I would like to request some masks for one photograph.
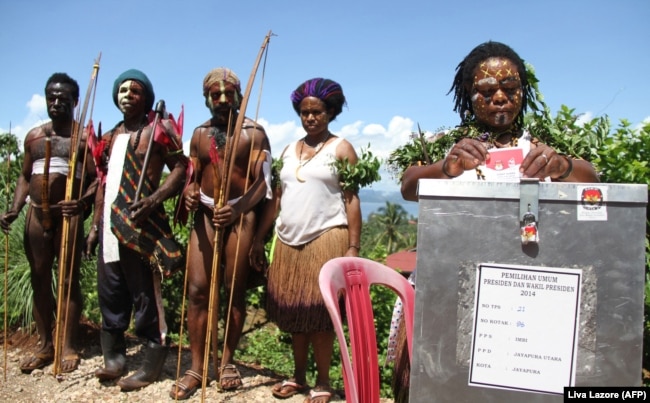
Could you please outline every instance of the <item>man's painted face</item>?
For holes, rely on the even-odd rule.
[[[240,105],[239,94],[235,85],[226,81],[220,81],[211,85],[206,96],[206,105],[210,110],[213,116],[218,119],[226,119],[226,124],[231,111],[236,112]]]
[[[510,128],[522,108],[522,83],[516,65],[506,58],[502,57],[491,57],[479,63],[474,72],[474,79],[471,90],[471,100],[474,113],[478,122],[493,128],[503,130]]]
[[[306,97],[300,102],[299,113],[302,125],[308,135],[319,135],[327,131],[330,120],[330,115],[327,110],[325,103],[317,97]]]
[[[117,96],[118,106],[125,116],[131,116],[137,114],[145,113],[146,94],[142,84],[134,80],[126,80],[119,86]]]
[[[48,116],[53,120],[73,120],[74,110],[77,104],[77,100],[73,96],[73,88],[68,84],[53,82],[47,86],[45,93]]]

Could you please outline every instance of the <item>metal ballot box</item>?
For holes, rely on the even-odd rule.
[[[525,180],[518,182],[466,182],[430,179],[420,181],[415,311],[410,396],[410,402],[562,402],[564,386],[640,386],[644,314],[644,286],[646,211],[648,192],[646,185],[553,183]]]

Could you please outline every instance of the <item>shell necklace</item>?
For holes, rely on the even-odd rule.
[[[301,177],[299,173],[300,169],[313,159],[320,151],[323,147],[329,138],[330,136],[329,130],[325,136],[317,145],[313,147],[307,144],[307,147],[314,148],[314,152],[310,158],[303,160],[302,156],[303,152],[303,148],[306,143],[305,138],[302,139],[299,156],[299,162],[296,168],[295,175],[298,182],[303,183],[306,181],[303,177]]]

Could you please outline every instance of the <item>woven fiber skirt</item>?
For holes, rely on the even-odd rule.
[[[268,271],[267,298],[267,314],[278,326],[282,331],[293,333],[299,333],[333,331],[333,326],[318,285],[318,278],[322,265],[330,259],[343,256],[347,252],[349,242],[347,227],[336,227],[329,230],[314,240],[306,244],[298,246],[292,246],[282,243],[278,238],[272,263]]]

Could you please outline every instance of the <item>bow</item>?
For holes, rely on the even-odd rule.
[[[231,140],[226,144],[224,160],[224,171],[220,186],[219,198],[216,207],[220,209],[229,198],[230,185],[235,159],[233,154],[237,152],[237,147],[241,134],[248,102],[257,71],[266,48],[270,40],[272,33],[270,30],[265,37],[259,51],[244,94],[242,100],[232,136],[226,136],[226,140]],[[217,331],[213,337],[212,326],[219,308],[218,303],[218,269],[220,266],[221,256],[220,252],[223,239],[223,230],[216,227],[214,240],[210,290],[209,296],[206,339],[204,355],[204,362],[202,382],[202,402],[205,395],[209,362],[209,354],[211,341],[214,345],[214,355],[215,369],[218,368]]]
[[[4,348],[4,380],[6,383],[7,361],[7,338],[8,302],[7,298],[8,289],[9,245],[9,234],[5,233],[5,248],[4,271],[4,320],[3,322],[4,326],[3,330]],[[11,160],[11,152],[9,149],[7,155],[7,167],[5,189],[6,193],[5,194],[7,210],[9,205],[9,191]],[[11,138],[11,123],[10,121],[9,130],[9,138]]]
[[[64,287],[68,269],[71,276],[73,269],[69,265],[74,264],[74,257],[70,263],[67,251],[71,250],[70,257],[74,255],[76,237],[73,235],[73,245],[70,249],[69,240],[70,234],[77,234],[78,219],[71,223],[71,217],[64,216],[62,224],[61,247],[59,255],[58,269],[57,306],[54,346],[54,361],[53,372],[56,377],[60,377],[61,365],[61,345],[65,337],[65,331],[67,320],[67,308],[65,319],[62,313],[64,305]],[[93,66],[90,82],[85,96],[84,103],[77,124],[73,124],[69,164],[69,168],[66,183],[65,201],[72,200],[75,183],[76,169],[81,138],[90,101],[91,94],[95,92],[97,75],[99,70],[100,53]],[[69,304],[71,286],[69,285],[67,294],[65,298],[65,307]],[[83,169],[82,167],[82,176],[79,180],[83,188]],[[82,161],[85,163],[86,152]]]

